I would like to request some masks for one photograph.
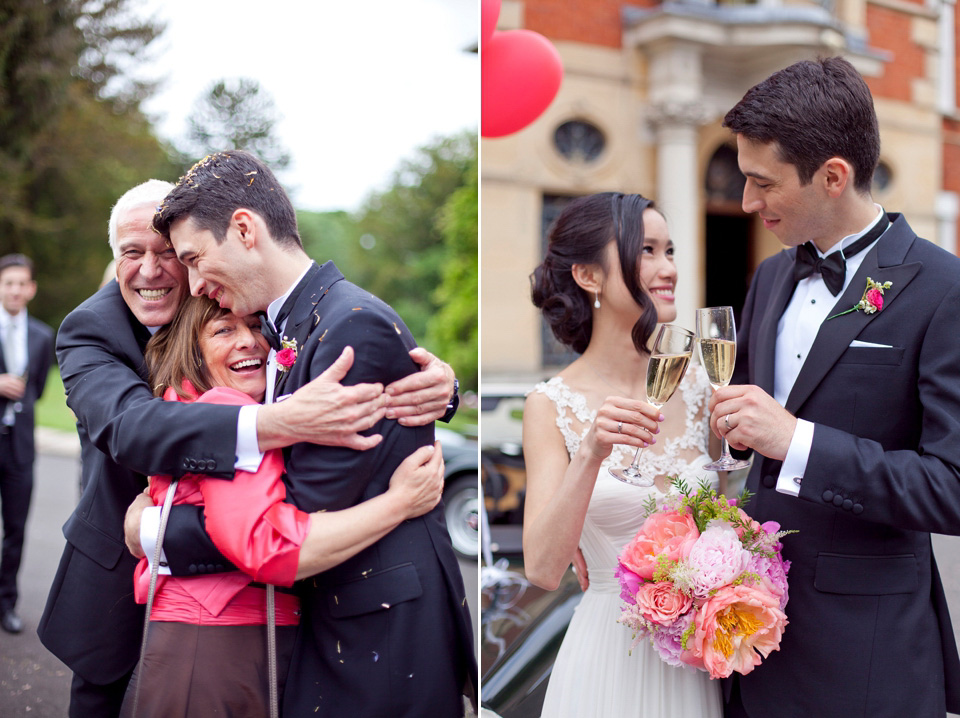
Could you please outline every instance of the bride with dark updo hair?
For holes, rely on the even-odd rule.
[[[636,194],[602,193],[572,200],[551,227],[545,260],[532,274],[532,298],[559,341],[581,355],[551,380],[537,385],[525,401],[523,441],[527,478],[523,539],[525,572],[532,584],[554,591],[573,560],[586,592],[570,624],[552,671],[542,713],[545,718],[626,718],[715,718],[722,714],[718,682],[711,683],[706,673],[666,664],[645,640],[631,650],[632,632],[618,623],[621,593],[615,573],[618,554],[641,526],[644,502],[653,494],[670,490],[667,476],[680,475],[693,487],[704,477],[716,486],[720,477],[699,468],[709,461],[709,384],[701,366],[692,364],[676,393],[661,411],[644,401],[649,342],[657,324],[676,321],[674,249],[665,220],[650,200]],[[646,447],[640,458],[640,471],[657,477],[654,486],[645,489],[616,481],[607,469],[629,465],[638,447]]]

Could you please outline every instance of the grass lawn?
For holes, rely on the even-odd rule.
[[[55,364],[50,371],[43,396],[35,405],[36,419],[36,425],[66,431],[72,433],[76,433],[76,425],[75,418],[71,410],[67,407],[65,395],[58,368]]]

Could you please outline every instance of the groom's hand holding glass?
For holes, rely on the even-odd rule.
[[[711,413],[710,422],[711,428],[718,437],[726,439],[731,448],[738,450],[752,449],[765,457],[781,461],[785,459],[797,425],[797,419],[787,411],[771,396],[759,387],[752,385],[732,385],[718,388],[711,398],[708,407]]]

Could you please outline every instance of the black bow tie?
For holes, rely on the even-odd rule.
[[[879,238],[891,223],[885,214],[874,227],[863,236],[844,250],[833,252],[822,258],[818,255],[817,250],[811,242],[807,242],[797,248],[794,269],[794,281],[797,282],[816,273],[820,273],[825,284],[833,296],[838,295],[843,288],[846,270],[846,259],[859,253]]]
[[[319,266],[313,262],[311,267],[300,281],[281,306],[277,316],[275,324],[270,321],[266,313],[262,311],[257,313],[261,323],[261,331],[271,347],[276,351],[280,351],[282,347],[281,338],[276,327],[282,326],[303,290],[319,270]]]

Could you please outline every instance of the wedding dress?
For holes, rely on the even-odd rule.
[[[656,487],[642,488],[622,483],[608,473],[610,467],[630,465],[636,450],[628,446],[616,446],[601,468],[587,512],[579,544],[588,568],[589,586],[575,612],[558,653],[545,696],[541,718],[719,718],[722,714],[719,681],[710,681],[706,673],[668,665],[662,661],[646,639],[631,649],[632,631],[618,622],[620,611],[619,583],[614,574],[620,549],[633,537],[642,523],[643,503],[650,495],[660,493]],[[681,475],[694,490],[703,477],[716,486],[717,474],[700,468],[708,462],[708,415],[706,407],[711,388],[700,365],[693,365],[687,373],[678,391],[686,407],[685,432],[680,436],[663,438],[644,450],[640,458],[641,471],[655,475]],[[588,408],[584,396],[571,390],[559,376],[533,388],[550,398],[557,409],[557,422],[571,458],[597,414]],[[669,409],[676,411],[677,402],[672,402]]]

